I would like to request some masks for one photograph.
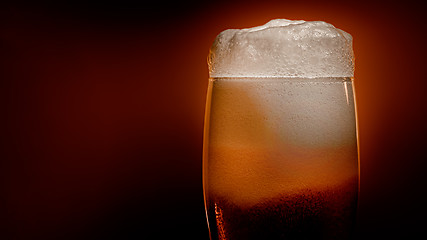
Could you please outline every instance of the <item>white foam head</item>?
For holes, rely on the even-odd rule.
[[[307,22],[302,20],[294,21],[283,19],[274,19],[262,26],[244,29],[229,29],[220,33],[215,40],[210,50],[208,60],[210,77],[305,77],[309,78],[324,77],[354,77],[354,57],[352,47],[352,39],[351,35],[327,23],[320,21]]]

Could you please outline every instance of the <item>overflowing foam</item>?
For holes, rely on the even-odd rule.
[[[320,21],[307,22],[302,20],[294,21],[283,19],[274,19],[262,26],[244,29],[231,29],[221,32],[215,40],[210,50],[208,60],[210,77],[214,78],[225,77],[305,77],[309,78],[324,77],[354,77],[354,57],[352,47],[352,39],[351,35],[327,23]]]

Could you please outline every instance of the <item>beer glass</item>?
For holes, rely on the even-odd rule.
[[[217,37],[210,51],[209,60],[210,74],[206,104],[203,155],[203,183],[206,212],[211,239],[234,240],[259,239],[347,239],[351,237],[354,228],[358,199],[359,175],[357,135],[353,78],[354,60],[350,35],[324,22],[291,21],[281,19],[272,21],[261,27],[238,30],[226,30]]]

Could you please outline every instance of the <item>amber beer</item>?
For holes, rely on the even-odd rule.
[[[220,66],[212,56],[218,57],[221,46],[228,37],[223,35],[221,39],[217,39],[211,52],[210,73],[205,122],[203,171],[203,179],[206,211],[211,239],[243,240],[250,239],[351,239],[356,216],[358,192],[358,157],[353,80],[350,74],[315,74],[299,73],[297,77],[290,74],[292,67],[276,75],[268,74],[262,69],[255,70],[257,74],[244,74],[254,69],[245,69],[229,61],[227,65]],[[282,27],[293,34],[299,31],[286,29],[290,27],[307,27],[301,22],[289,24],[287,20],[273,22],[273,27]],[[240,72],[236,76],[224,74],[229,66],[234,66],[230,71]],[[255,28],[257,43],[260,38],[259,32],[270,27]],[[277,66],[282,69],[293,64],[289,63]],[[246,44],[252,40],[245,35]],[[244,29],[243,34],[253,30]],[[271,31],[266,41],[271,40]],[[228,54],[233,53],[233,49],[229,49]],[[288,39],[281,36],[283,42]]]

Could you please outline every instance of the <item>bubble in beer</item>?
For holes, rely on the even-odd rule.
[[[352,48],[352,39],[351,35],[327,23],[320,21],[307,22],[302,20],[294,21],[283,19],[274,19],[262,26],[244,29],[232,29],[226,30],[219,34],[211,47],[208,59],[210,77],[216,78],[221,77],[302,77],[306,78],[329,77],[354,77],[354,58]]]

